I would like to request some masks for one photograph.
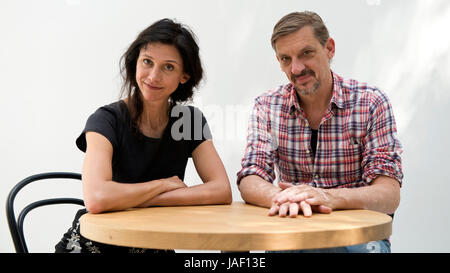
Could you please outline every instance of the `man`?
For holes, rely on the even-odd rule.
[[[243,199],[248,203],[269,208],[269,215],[274,215],[296,217],[300,211],[306,217],[310,217],[312,212],[328,213],[336,209],[369,209],[393,215],[400,202],[400,188],[403,176],[401,165],[401,146],[396,135],[396,126],[391,105],[386,95],[378,89],[357,81],[344,79],[331,70],[330,63],[335,53],[335,43],[319,15],[307,11],[290,13],[282,18],[274,27],[271,41],[281,68],[291,82],[265,93],[257,98],[249,123],[248,142],[241,169],[238,173],[237,182]],[[367,252],[371,250],[390,253],[390,244],[388,239],[357,246],[319,250],[325,252]],[[278,187],[273,184],[275,177],[274,166],[278,173]]]

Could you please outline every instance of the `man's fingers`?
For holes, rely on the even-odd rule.
[[[300,202],[300,207],[302,211],[304,216],[306,217],[310,217],[312,215],[312,211],[311,207],[307,202],[303,201]]]
[[[323,205],[323,201],[322,201],[317,198],[310,198],[305,200],[308,204],[310,204],[313,210],[314,211],[316,212],[328,214],[331,213],[332,210],[333,209],[325,205]]]
[[[299,209],[299,204],[297,203],[291,203],[289,206],[289,216],[293,218],[294,218],[298,215]]]
[[[287,216],[287,211],[288,213],[290,203],[285,203],[281,205],[280,204],[279,215],[280,217],[284,217]]]
[[[329,207],[322,205],[318,205],[316,206],[312,206],[313,210],[320,213],[327,214],[331,213],[332,211],[333,210]]]
[[[307,192],[303,192],[301,193],[290,195],[288,196],[288,200],[285,201],[294,203],[301,203],[299,202],[304,201],[312,196]]]
[[[289,199],[289,195],[288,197],[286,192],[285,194],[280,195],[273,201],[277,204],[280,205],[287,202]]]
[[[315,205],[311,204],[306,201],[302,201],[299,203],[284,203],[280,205],[274,203],[270,209],[268,215],[273,216],[278,214],[281,217],[285,217],[288,215],[293,218],[297,216],[300,210],[302,211],[305,217],[311,217],[313,211],[319,213],[328,214],[332,212],[332,208],[324,205]]]
[[[278,193],[274,201],[276,203],[279,205],[289,202],[290,199],[297,194],[298,194],[297,190],[294,188],[290,188],[288,189],[281,191],[283,192]]]
[[[319,202],[321,202],[318,198],[312,197],[310,198],[305,199],[305,201],[309,204],[314,206],[322,204]]]
[[[279,206],[275,204],[273,204],[269,211],[268,215],[271,216],[277,215],[279,210]]]

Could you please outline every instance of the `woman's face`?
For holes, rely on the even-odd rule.
[[[149,102],[166,101],[168,100],[170,95],[175,91],[180,83],[183,84],[189,80],[189,75],[183,72],[183,60],[176,47],[160,43],[149,43],[141,49],[136,66],[136,80],[144,100]]]

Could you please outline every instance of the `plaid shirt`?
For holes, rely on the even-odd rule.
[[[367,185],[379,175],[389,176],[399,181],[401,186],[403,176],[400,155],[402,151],[401,145],[396,135],[396,126],[391,105],[386,95],[378,89],[353,80],[346,80],[332,72],[333,78],[333,95],[327,111],[322,120],[318,131],[317,150],[314,158],[311,147],[311,130],[305,115],[296,98],[296,92],[291,83],[267,92],[257,98],[249,122],[247,145],[245,154],[242,160],[242,168],[237,175],[238,185],[242,178],[248,175],[257,175],[273,184],[275,178],[274,164],[277,170],[279,181],[306,184],[314,187],[327,188],[358,187]]]

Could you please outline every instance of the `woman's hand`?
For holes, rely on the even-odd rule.
[[[193,151],[192,156],[193,162],[199,176],[202,180],[203,184],[192,185],[188,187],[176,176],[164,179],[158,179],[158,181],[166,191],[141,204],[140,207],[161,206],[199,205],[226,204],[230,204],[232,200],[230,185],[225,169],[213,145],[212,141],[207,140],[202,143]]]
[[[162,186],[164,187],[165,190],[163,191],[166,192],[178,189],[187,187],[187,185],[177,176],[173,176],[171,177],[162,179],[158,179],[162,182]]]

